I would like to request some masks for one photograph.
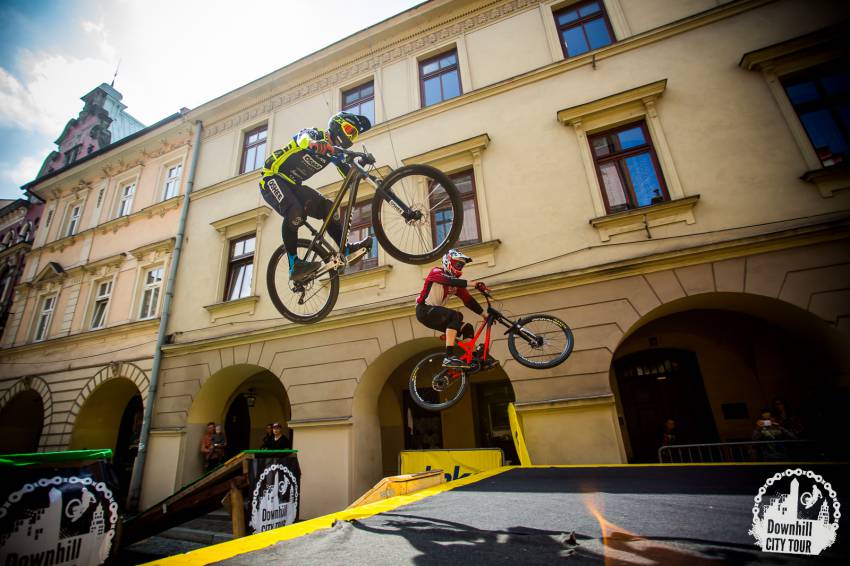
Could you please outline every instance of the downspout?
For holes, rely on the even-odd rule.
[[[128,499],[127,510],[137,511],[145,464],[153,410],[156,397],[162,357],[162,347],[165,341],[170,315],[175,281],[183,243],[186,222],[195,175],[199,152],[202,127],[202,123],[199,119],[195,124],[191,161],[188,173],[184,198],[182,205],[176,236],[175,246],[167,280],[163,306],[150,376],[148,394],[141,427],[138,452],[134,465]]]

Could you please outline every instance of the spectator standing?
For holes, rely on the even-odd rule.
[[[272,436],[266,443],[265,440],[262,449],[275,450],[284,450],[291,449],[291,443],[289,438],[283,434],[282,427],[278,422],[272,424]]]

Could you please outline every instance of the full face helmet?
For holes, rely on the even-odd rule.
[[[331,143],[336,146],[347,148],[351,146],[360,134],[371,128],[371,124],[366,117],[346,112],[340,112],[329,118],[328,129]]]
[[[472,258],[453,248],[444,254],[442,261],[443,269],[448,273],[454,277],[461,277],[463,268],[466,264],[471,262]]]

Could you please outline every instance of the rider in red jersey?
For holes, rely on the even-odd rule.
[[[472,337],[473,331],[472,325],[463,323],[463,314],[444,306],[451,295],[455,295],[463,301],[464,305],[478,315],[483,315],[484,311],[478,302],[467,291],[467,281],[461,278],[463,267],[473,259],[455,249],[451,249],[443,256],[442,267],[434,267],[426,277],[423,288],[417,299],[416,316],[418,321],[429,328],[445,332],[446,340],[446,355],[443,361],[443,367],[455,369],[465,369],[471,366],[455,355],[454,349],[458,333],[467,338]]]

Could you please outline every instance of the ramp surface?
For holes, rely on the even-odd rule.
[[[577,564],[796,564],[850,564],[850,523],[840,526],[836,543],[817,558],[761,552],[748,532],[752,524],[753,498],[768,477],[789,467],[802,467],[823,475],[832,485],[840,499],[850,500],[849,467],[842,464],[785,465],[643,466],[514,468],[393,509],[348,521],[338,521],[330,527],[222,560],[220,564],[263,564],[272,563],[317,564],[552,564],[560,561]],[[210,563],[212,548],[181,556],[181,563]]]

